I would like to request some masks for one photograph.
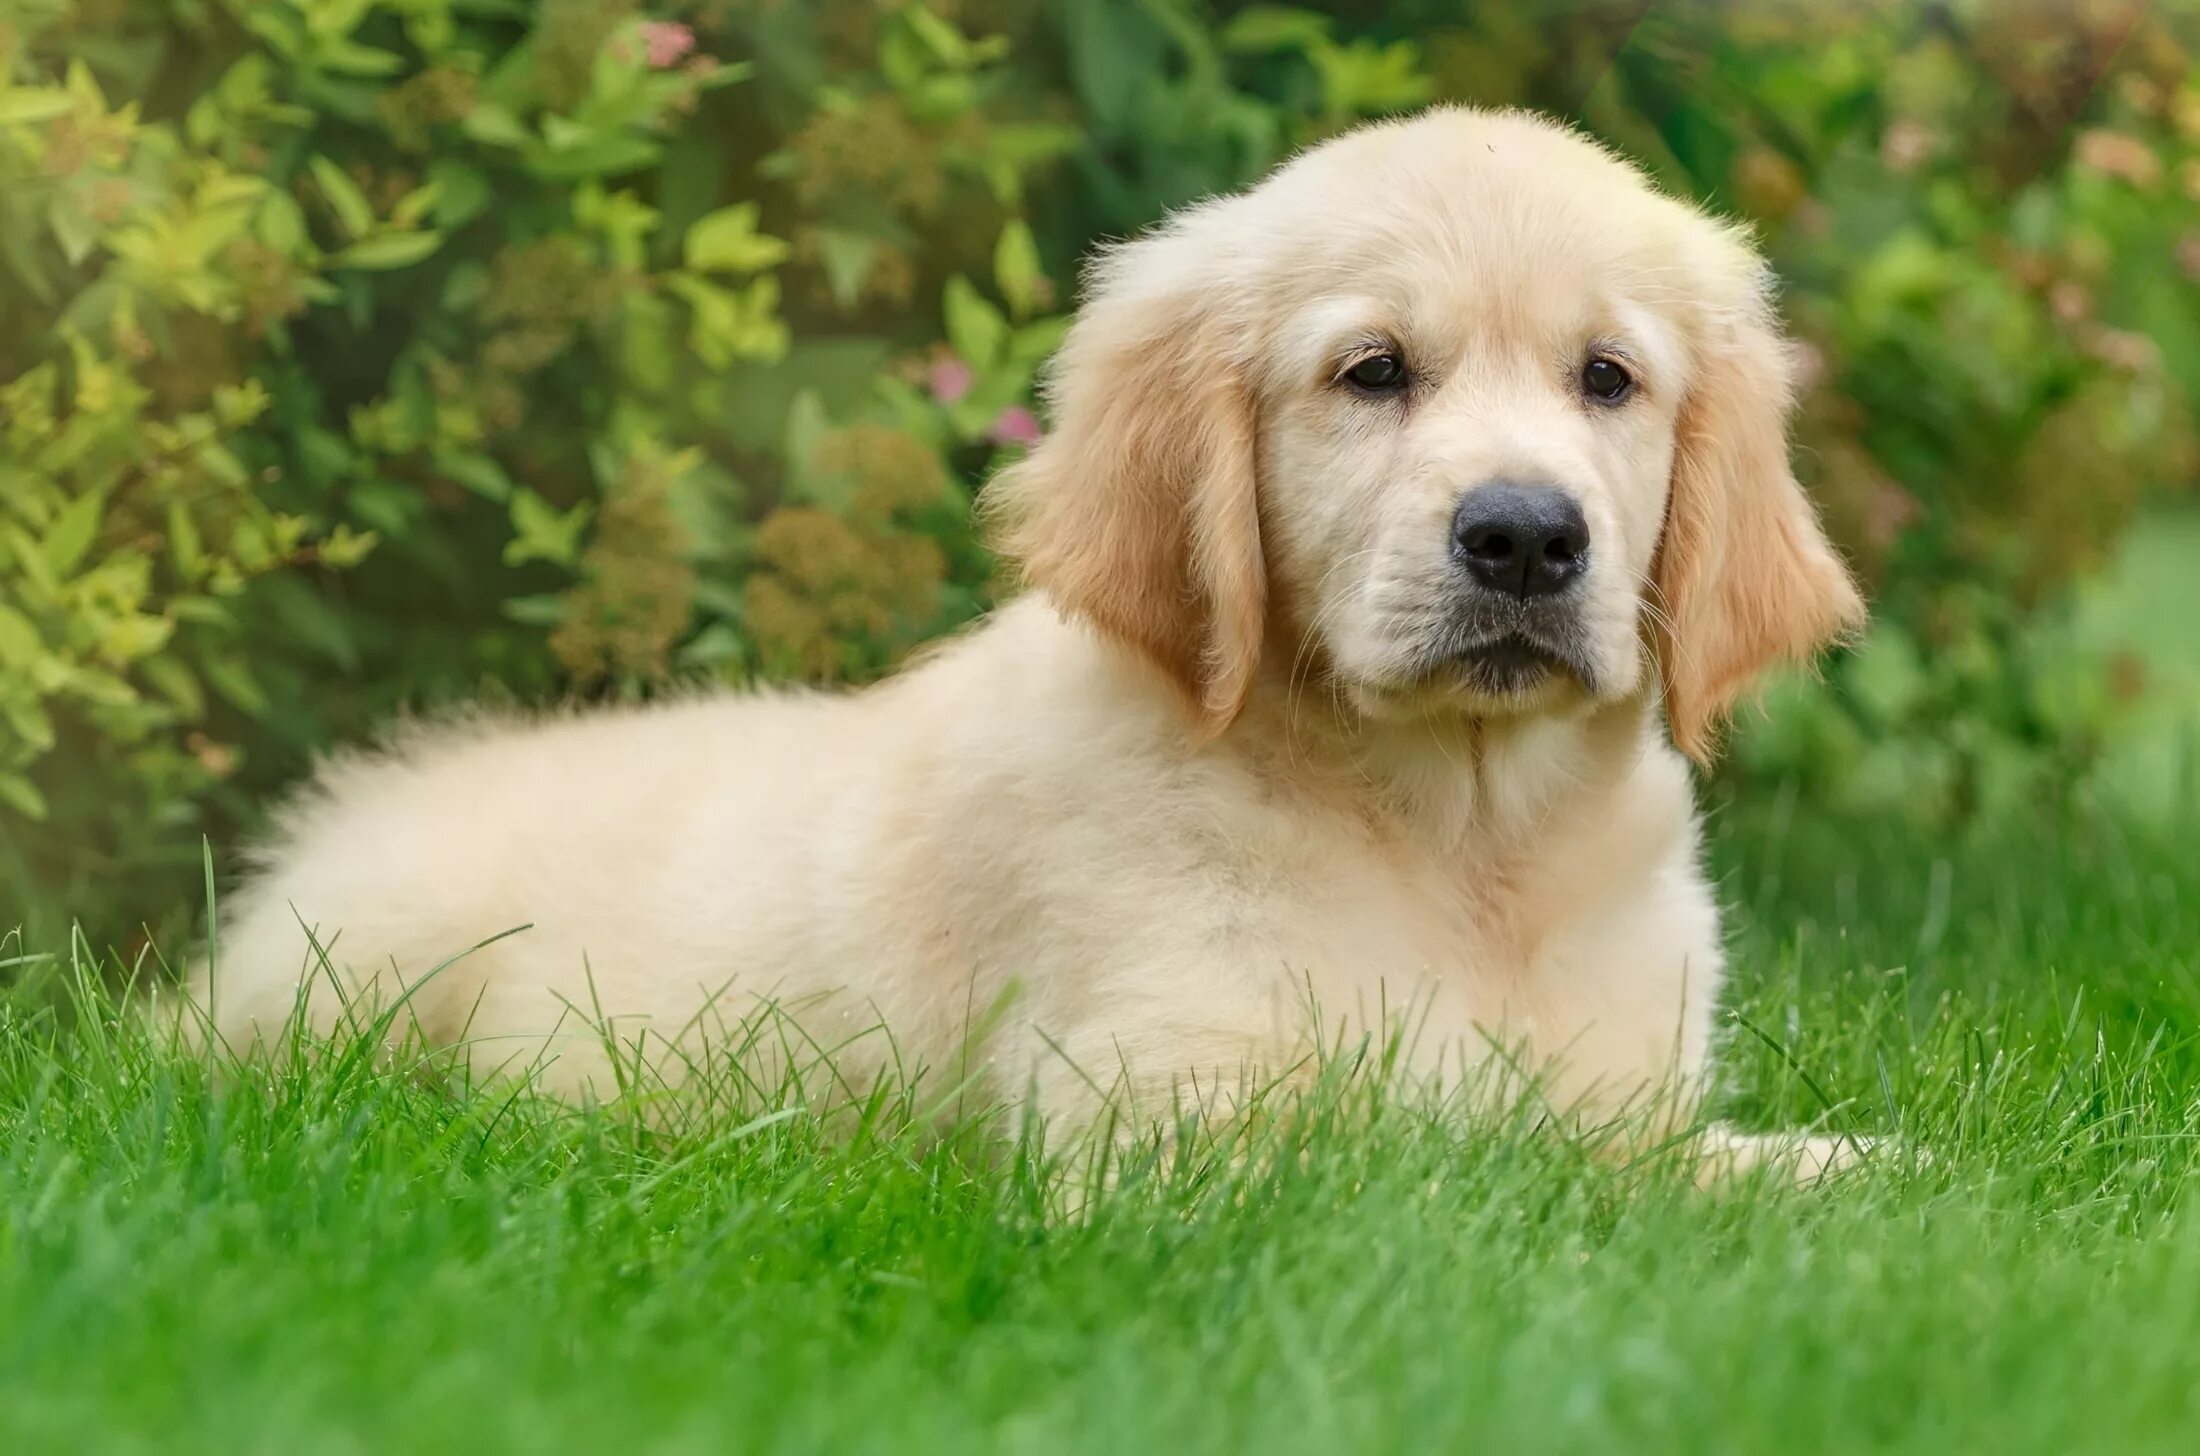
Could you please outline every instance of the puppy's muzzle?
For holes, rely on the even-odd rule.
[[[1450,548],[1459,586],[1439,660],[1485,694],[1504,696],[1528,690],[1554,672],[1567,672],[1594,691],[1595,665],[1585,646],[1580,619],[1590,561],[1590,536],[1583,510],[1571,491],[1552,485],[1499,479],[1468,490],[1452,516]]]

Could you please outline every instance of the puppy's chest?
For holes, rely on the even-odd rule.
[[[1213,879],[1218,933],[1312,981],[1317,993],[1364,996],[1411,989],[1417,994],[1479,1000],[1516,980],[1532,962],[1541,927],[1530,925],[1516,868],[1492,858],[1434,853],[1416,846],[1335,831],[1332,826],[1286,825],[1241,840],[1206,866]]]

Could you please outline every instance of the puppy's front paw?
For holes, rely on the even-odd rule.
[[[1703,1134],[1702,1182],[1709,1184],[1766,1168],[1787,1174],[1799,1185],[1811,1184],[1868,1160],[1875,1145],[1874,1139],[1849,1135],[1810,1135],[1799,1133],[1751,1134],[1716,1125]]]

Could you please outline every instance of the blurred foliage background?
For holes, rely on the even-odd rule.
[[[2200,0],[1964,0],[1837,4],[1790,0],[1427,0],[1297,7],[1147,0],[0,0],[0,925],[81,916],[99,939],[188,920],[204,835],[223,846],[321,749],[401,710],[470,696],[642,695],[675,678],[863,680],[984,607],[1002,583],[969,527],[971,498],[992,467],[1039,436],[1032,375],[1061,334],[1080,255],[1357,120],[1444,99],[1533,105],[1579,119],[1685,193],[1754,220],[1788,284],[1785,309],[1814,364],[1798,459],[1876,598],[1875,631],[1817,682],[1784,683],[1739,735],[1725,775],[1784,806],[1907,817],[1932,833],[1993,832],[2011,808],[2106,792],[2139,812],[2189,793],[2200,667],[2177,652],[2200,624],[2200,526],[2174,504],[2196,475],[2192,418],[2200,381]]]

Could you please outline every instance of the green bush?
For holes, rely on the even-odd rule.
[[[1687,192],[1755,218],[1789,280],[1788,312],[1820,362],[1803,457],[1838,532],[1878,588],[1882,627],[1865,649],[1740,741],[1737,772],[1796,779],[1813,795],[1954,818],[2079,770],[2114,730],[2117,662],[2040,652],[2038,624],[2153,496],[2193,475],[2187,420],[2200,370],[2200,88],[2188,79],[2189,4],[2132,23],[2124,7],[1670,5],[1564,0],[1529,6],[1197,6],[1186,0],[717,0],[643,8],[629,0],[29,0],[0,22],[0,873],[29,907],[65,903],[119,926],[187,898],[204,834],[226,841],[313,751],[405,708],[481,693],[638,695],[675,676],[860,681],[985,606],[1000,583],[968,526],[970,498],[998,458],[1035,438],[1032,374],[1060,335],[1071,269],[1095,238],[1127,232],[1359,118],[1451,97],[1575,113]]]
[[[167,882],[315,748],[403,707],[478,690],[639,692],[677,672],[859,677],[980,607],[992,570],[967,533],[968,484],[1019,427],[1033,369],[1060,332],[1021,207],[1028,178],[1076,145],[1076,133],[1003,99],[1004,39],[973,36],[924,9],[754,7],[707,34],[615,1],[239,4],[48,7],[0,39],[0,185],[6,509],[0,527],[0,783],[10,881],[80,906]],[[950,402],[923,384],[944,301],[946,330],[971,369]]]

